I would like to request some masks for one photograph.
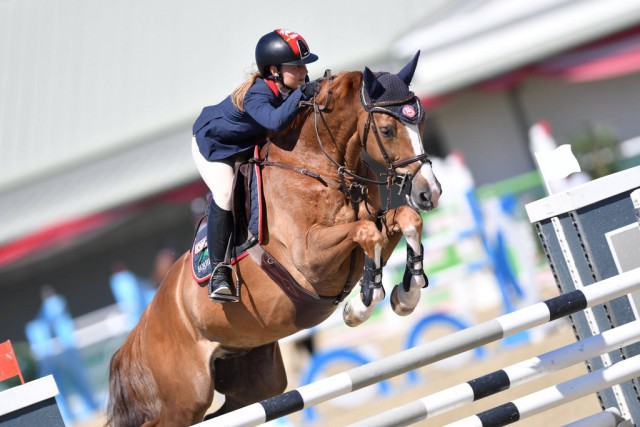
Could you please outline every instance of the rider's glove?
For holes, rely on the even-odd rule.
[[[305,99],[309,99],[315,96],[318,90],[318,82],[316,81],[311,81],[301,86],[300,89]]]

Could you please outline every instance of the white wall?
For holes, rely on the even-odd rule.
[[[633,74],[613,79],[583,83],[569,83],[559,79],[547,78],[530,79],[523,87],[523,97],[528,115],[533,119],[548,119],[558,143],[569,143],[572,137],[581,132],[588,122],[599,123],[608,126],[620,142],[640,135],[640,74]]]
[[[449,149],[456,149],[462,151],[467,165],[471,170],[477,185],[498,181],[529,171],[533,166],[532,160],[526,149],[526,144],[520,131],[505,93],[484,93],[473,90],[467,90],[455,95],[452,100],[434,111],[443,138]]]
[[[0,171],[0,189],[43,177],[142,142],[157,135],[190,127],[202,107],[219,101],[237,85],[253,67],[255,45],[260,36],[277,28],[287,28],[300,32],[322,60],[310,67],[312,77],[319,77],[325,69],[356,65],[359,69],[368,61],[386,55],[389,44],[414,26],[442,1],[401,0],[392,4],[385,0],[298,2],[279,0],[260,2],[245,0],[222,1],[208,0],[0,0]]]

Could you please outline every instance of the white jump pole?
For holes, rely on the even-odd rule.
[[[528,417],[548,410],[577,399],[636,377],[640,374],[640,354],[604,368],[539,391],[483,412],[447,425],[447,427],[497,427],[511,424]]]
[[[409,425],[424,419],[430,418],[461,406],[495,394],[541,377],[549,373],[558,371],[610,351],[630,345],[640,340],[640,320],[624,325],[532,358],[480,377],[465,383],[454,386],[441,391],[368,418],[351,425],[351,427],[384,427]]]
[[[304,386],[201,423],[202,426],[255,426],[349,393],[418,368],[551,321],[625,295],[640,288],[640,267],[628,272],[609,278],[585,287],[504,315],[424,344]]]

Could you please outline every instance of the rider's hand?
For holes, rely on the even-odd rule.
[[[303,95],[306,99],[309,99],[315,96],[318,90],[318,82],[316,81],[311,81],[301,86],[300,89]]]

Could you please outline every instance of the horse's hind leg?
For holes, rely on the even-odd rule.
[[[391,294],[390,301],[393,311],[397,314],[403,316],[407,315],[413,312],[419,301],[421,294],[421,289],[427,286],[428,282],[423,270],[423,253],[421,241],[422,225],[422,219],[420,214],[406,206],[399,207],[393,216],[395,224],[400,228],[407,242],[407,263],[402,283],[394,287]]]
[[[172,373],[158,379],[159,395],[162,407],[156,423],[150,423],[149,426],[168,427],[193,425],[202,421],[213,399],[213,386],[207,358],[205,361],[200,355],[188,354],[188,352],[180,352],[177,345],[166,353],[155,354],[155,359],[164,358],[164,373]],[[171,356],[167,357],[168,352]]]
[[[145,359],[153,373],[156,382],[161,409],[157,419],[144,426],[173,427],[189,426],[201,422],[213,399],[214,388],[209,363],[214,347],[208,344],[200,344],[185,336],[189,332],[182,331],[175,321],[171,326],[163,322],[152,331],[148,330],[148,338],[153,338],[153,344],[148,340]],[[181,331],[183,338],[179,337]]]
[[[214,360],[215,390],[225,395],[225,402],[214,414],[205,418],[215,417],[240,408],[274,396],[281,393],[286,389],[287,383],[286,374],[280,350],[279,344],[275,342],[251,350],[243,355]]]

